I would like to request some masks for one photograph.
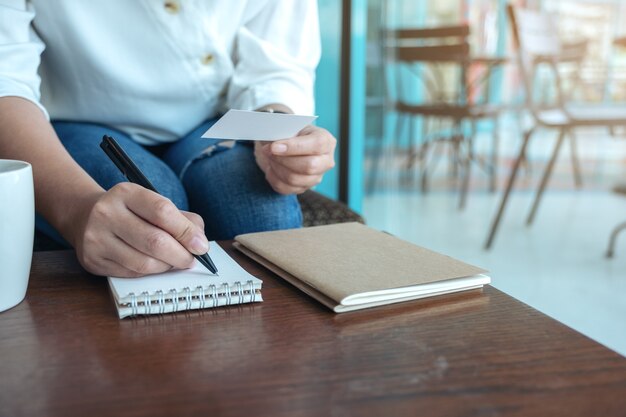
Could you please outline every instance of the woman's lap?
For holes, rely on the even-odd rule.
[[[179,209],[188,211],[188,203],[184,189],[171,168],[146,148],[140,145],[123,133],[109,127],[90,123],[54,122],[53,126],[64,146],[79,165],[106,190],[121,182],[127,181],[120,171],[99,146],[105,134],[113,137],[151,182],[160,193],[174,202]]]
[[[190,209],[204,217],[207,236],[212,239],[228,239],[243,233],[301,227],[302,216],[296,195],[281,195],[275,192],[267,182],[254,157],[253,147],[250,142],[220,142],[201,138],[201,134],[215,121],[209,121],[171,146],[162,157],[177,172],[187,191]]]
[[[102,125],[70,122],[53,122],[55,131],[70,154],[103,188],[107,190],[116,184],[126,180],[116,167],[99,147],[103,135],[108,134],[115,138],[162,195],[168,197],[182,210],[191,210],[201,215],[205,222],[208,239],[230,239],[237,234],[257,231],[301,227],[301,213],[296,197],[279,195],[272,190],[255,162],[252,147],[238,143],[230,149],[219,145],[208,156],[202,152],[219,142],[200,138],[202,133],[213,121],[200,126],[164,151],[161,159],[123,133]],[[37,215],[37,228],[57,240],[61,238],[41,217]]]

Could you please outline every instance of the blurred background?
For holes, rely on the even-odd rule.
[[[626,206],[626,2],[619,0],[429,0],[319,0],[323,48],[316,89],[319,123],[339,138],[338,166],[316,190],[345,203],[362,215],[370,226],[490,270],[494,286],[626,356],[626,236]]]

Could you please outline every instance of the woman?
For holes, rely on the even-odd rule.
[[[301,215],[295,195],[320,182],[323,174],[334,166],[333,154],[336,141],[327,131],[310,125],[295,137],[269,144],[258,143],[253,146],[212,141],[199,137],[226,108],[312,114],[314,70],[320,55],[317,7],[314,0],[187,1],[65,0],[1,0],[0,11],[0,158],[27,160],[33,165],[38,229],[73,246],[82,265],[93,274],[131,277],[191,266],[194,254],[206,253],[208,239],[226,239],[243,232],[300,227]],[[105,133],[114,137],[165,197],[125,181],[97,145]]]

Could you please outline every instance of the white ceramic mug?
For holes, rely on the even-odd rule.
[[[0,312],[8,309],[18,304],[24,299],[29,279],[33,248],[35,211],[34,206],[34,192],[32,170],[31,165],[26,162],[0,159]]]

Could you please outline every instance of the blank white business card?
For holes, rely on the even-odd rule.
[[[295,136],[305,127],[313,122],[318,116],[311,116],[287,114],[237,110],[230,110],[202,135],[202,138],[240,140],[272,141],[290,138]]]

